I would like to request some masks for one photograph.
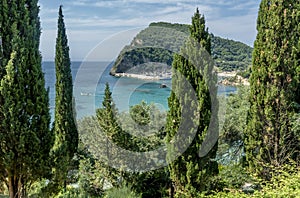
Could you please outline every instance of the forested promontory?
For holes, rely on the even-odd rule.
[[[150,70],[155,70],[159,72],[166,72],[166,67],[170,72],[174,53],[178,52],[185,42],[189,34],[189,25],[185,24],[174,24],[163,22],[159,22],[155,23],[152,23],[145,29],[138,33],[132,41],[130,45],[125,46],[118,56],[112,69],[110,74],[114,75],[117,73],[123,73],[127,72],[140,74],[141,73]],[[211,55],[215,62],[215,66],[221,71],[245,71],[251,64],[252,48],[244,43],[228,39],[225,39],[210,33],[211,41]],[[165,67],[150,64],[152,62],[159,63],[163,63]]]

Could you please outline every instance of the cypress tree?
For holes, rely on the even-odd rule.
[[[96,110],[96,114],[99,122],[100,127],[106,134],[110,139],[115,141],[119,143],[121,143],[116,140],[116,139],[119,135],[120,137],[121,129],[118,124],[116,118],[117,109],[115,107],[112,97],[112,93],[110,92],[110,88],[108,83],[106,83],[104,98],[102,104],[103,107]]]
[[[169,107],[170,108],[167,117],[167,124],[166,129],[167,135],[166,139],[168,144],[178,142],[177,146],[168,146],[168,155],[170,176],[172,180],[175,192],[175,197],[185,196],[188,197],[196,197],[201,191],[209,190],[210,178],[218,173],[217,163],[213,159],[215,158],[217,149],[217,140],[205,141],[205,138],[212,136],[214,132],[217,139],[218,134],[217,119],[215,118],[216,114],[212,110],[212,103],[216,104],[216,76],[212,74],[213,65],[210,59],[210,39],[208,31],[205,27],[205,21],[204,16],[200,15],[198,8],[192,19],[192,24],[190,27],[190,36],[188,40],[181,50],[180,54],[175,54],[172,66],[173,71],[172,82],[172,91],[168,101]],[[170,163],[173,153],[183,148],[180,146],[189,144],[186,150],[174,161]],[[176,139],[178,133],[185,133],[185,139]],[[207,151],[199,155],[199,151],[205,147],[209,149]],[[186,80],[191,87],[190,91],[185,82]],[[193,99],[192,92],[196,93],[195,94],[197,100]],[[210,123],[216,126],[209,128]],[[193,130],[196,130],[195,134],[193,136]]]
[[[66,183],[67,175],[69,169],[74,155],[77,151],[78,145],[78,133],[75,120],[74,113],[75,111],[73,103],[73,86],[71,70],[71,64],[69,56],[69,50],[68,43],[64,21],[64,17],[62,11],[62,6],[59,7],[58,28],[56,43],[56,54],[55,58],[56,74],[56,89],[55,112],[55,119],[53,125],[53,130],[55,134],[55,143],[53,149],[54,162],[55,168],[54,174],[54,179],[58,187],[64,187]]]
[[[13,35],[12,25],[16,19],[17,17],[17,12],[16,14],[17,6],[16,8],[17,5],[15,1],[2,0],[0,4],[0,43],[1,45],[0,50],[1,48],[0,55],[0,61],[1,65],[0,74],[1,80],[5,73],[5,68],[7,64],[10,59],[12,51],[12,47],[11,43]]]
[[[293,131],[292,118],[295,114],[300,112],[299,108],[300,100],[300,63],[300,39],[300,12],[299,1],[287,0],[262,0],[260,6],[257,23],[257,36],[254,45],[252,73],[250,79],[251,90],[250,91],[250,109],[248,113],[247,126],[245,133],[245,145],[247,162],[251,170],[257,173],[263,178],[270,179],[270,166],[279,167],[286,163],[291,159],[295,160],[299,160],[299,131]]]
[[[101,132],[105,134],[106,140],[106,148],[102,150],[103,155],[104,159],[108,163],[102,164],[104,170],[106,170],[106,176],[112,184],[114,186],[120,186],[121,184],[119,183],[120,177],[123,177],[123,173],[122,170],[112,168],[113,164],[110,162],[117,161],[117,163],[120,163],[119,159],[116,159],[115,158],[117,150],[113,149],[112,143],[116,144],[122,148],[126,148],[126,144],[130,144],[128,141],[130,140],[125,137],[123,132],[119,125],[118,125],[116,116],[117,114],[117,110],[114,104],[111,91],[108,82],[105,86],[104,98],[102,104],[102,108],[96,109],[96,114]]]
[[[9,193],[10,197],[22,197],[26,196],[26,191],[32,183],[50,175],[50,162],[49,158],[50,150],[53,145],[53,134],[49,129],[50,121],[48,93],[45,87],[44,77],[41,66],[41,56],[39,50],[40,26],[38,14],[39,10],[36,0],[20,0],[18,1],[2,1],[0,11],[2,15],[0,23],[1,29],[1,76],[0,99],[1,104],[0,109],[1,118],[0,125],[0,166],[2,174],[1,179],[5,182],[9,189]]]

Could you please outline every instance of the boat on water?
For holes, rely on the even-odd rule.
[[[79,95],[84,96],[92,96],[92,94],[90,93],[81,92],[81,94]]]
[[[160,83],[160,88],[167,88],[167,85],[162,83],[161,85]]]

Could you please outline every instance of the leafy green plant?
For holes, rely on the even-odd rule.
[[[273,176],[271,180],[267,181],[259,178],[255,176],[250,177],[261,186],[261,190],[257,190],[252,194],[245,194],[242,190],[238,188],[234,188],[224,189],[224,191],[213,194],[207,197],[214,198],[230,198],[241,197],[239,198],[248,197],[259,198],[264,197],[271,198],[275,197],[282,198],[288,197],[291,198],[295,198],[299,197],[300,193],[300,166],[294,163],[286,164],[282,167],[273,168]],[[228,173],[224,172],[226,177],[228,177]],[[222,168],[221,171],[222,173]]]
[[[246,126],[247,112],[249,108],[248,96],[249,96],[249,86],[239,86],[237,93],[231,94],[226,98],[221,100],[226,100],[226,111],[224,123],[223,127],[220,131],[219,146],[218,153],[217,157],[219,162],[225,165],[228,165],[234,163],[238,163],[242,159],[244,151],[244,144],[243,140],[244,136],[244,130]]]
[[[131,107],[129,113],[130,111],[131,118],[139,124],[141,125],[145,125],[149,124],[150,120],[150,106],[149,106],[143,101],[139,104]]]
[[[254,180],[247,171],[241,164],[234,164],[232,165],[220,165],[219,168],[219,175],[224,182],[224,187],[228,189],[238,189],[247,182],[251,182],[250,183],[254,182]]]
[[[124,186],[120,187],[122,188],[113,188],[107,191],[105,196],[103,197],[106,198],[141,198],[141,195],[138,195],[131,191],[130,187]]]

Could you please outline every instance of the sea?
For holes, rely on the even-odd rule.
[[[171,83],[171,79],[155,80],[144,80],[125,77],[115,77],[110,75],[109,72],[113,65],[113,62],[87,62],[83,61],[81,62],[72,62],[71,66],[73,81],[73,93],[75,100],[76,113],[77,119],[81,119],[87,116],[95,115],[96,109],[101,107],[104,95],[105,85],[107,82],[110,87],[115,105],[119,112],[128,111],[131,106],[138,104],[142,101],[144,101],[148,104],[154,104],[162,111],[168,111],[168,99],[172,88]],[[55,62],[43,62],[42,65],[43,71],[45,75],[45,87],[49,89],[50,109],[53,120],[55,103]],[[218,90],[218,95],[227,95],[237,90],[237,88],[233,86],[229,86],[219,85]],[[161,85],[165,85],[165,88],[161,88]]]

